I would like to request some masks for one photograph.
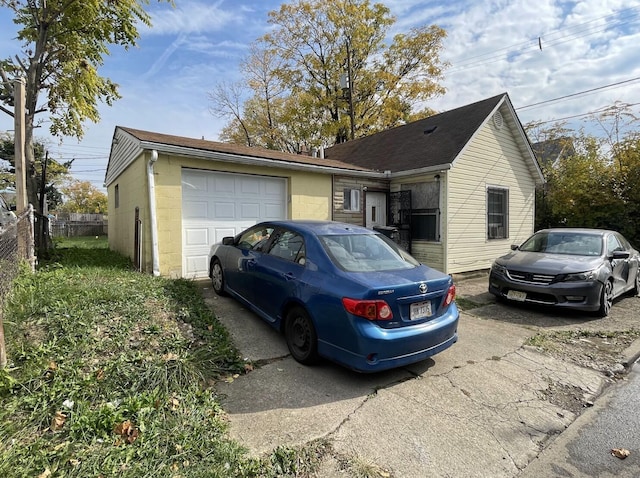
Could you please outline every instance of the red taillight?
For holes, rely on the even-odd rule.
[[[443,306],[447,306],[451,304],[454,301],[456,293],[456,289],[455,285],[451,285],[448,291],[444,301]]]
[[[351,314],[365,318],[369,320],[390,320],[394,317],[390,307],[385,301],[379,300],[360,300],[348,298],[343,298],[342,301],[345,308]]]

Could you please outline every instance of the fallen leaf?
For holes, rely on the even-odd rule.
[[[96,378],[98,381],[102,381],[104,378],[104,376],[105,374],[103,369],[98,369],[96,372]]]
[[[56,371],[58,368],[57,364],[53,361],[50,361],[48,365],[48,369],[52,371]]]
[[[178,359],[178,355],[177,355],[173,353],[170,353],[166,354],[162,357],[166,362],[179,360]]]
[[[622,448],[616,448],[611,450],[611,454],[616,457],[620,459],[624,459],[626,458],[630,455],[630,451],[626,449]]]
[[[139,434],[138,428],[133,425],[131,421],[127,420],[115,426],[114,432],[124,438],[126,442],[130,444],[134,442],[137,438]]]
[[[175,397],[171,397],[169,400],[171,410],[174,411],[176,411],[179,407],[180,403],[178,399]]]
[[[61,411],[57,411],[54,416],[51,422],[50,427],[50,429],[53,433],[62,429],[65,423],[67,416],[62,412]]]
[[[38,478],[47,478],[51,476],[51,472],[49,468],[46,468],[43,473],[42,472],[39,476],[38,474]]]
[[[247,363],[244,365],[244,369],[245,373],[248,373],[254,370],[253,364]]]
[[[81,461],[77,459],[70,459],[69,462],[71,465],[75,467],[80,465]]]

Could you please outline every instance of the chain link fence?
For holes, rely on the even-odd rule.
[[[34,271],[36,262],[34,240],[34,214],[33,207],[29,206],[26,210],[19,214],[14,221],[10,221],[0,226],[0,369],[6,365],[6,357],[4,345],[3,310],[13,282],[19,271],[19,265],[24,259]]]

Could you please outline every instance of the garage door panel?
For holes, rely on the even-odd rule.
[[[185,190],[191,190],[192,194],[197,192],[206,193],[208,189],[208,183],[207,178],[191,173],[183,174],[182,179],[183,195]]]
[[[263,220],[273,220],[281,218],[282,208],[282,204],[271,203],[271,204],[267,203],[263,205],[263,211],[262,216]]]
[[[211,192],[214,194],[222,194],[226,193],[235,194],[236,184],[236,179],[230,176],[217,176],[219,177],[214,177],[211,183],[213,187]]]
[[[235,218],[236,214],[235,209],[236,211],[236,206],[234,203],[222,202],[216,202],[214,206],[214,210],[215,212],[214,216],[209,219],[231,219]]]
[[[259,196],[261,192],[261,181],[256,178],[239,178],[240,186],[240,190],[243,195],[248,196]]]
[[[210,245],[209,234],[209,228],[185,228],[185,241],[184,245],[187,247],[194,246]]]
[[[207,219],[209,210],[208,203],[204,201],[183,201],[183,218],[188,219]]]
[[[183,276],[191,278],[208,276],[208,256],[211,245],[220,242],[223,237],[235,236],[247,228],[263,220],[287,219],[286,199],[287,195],[285,178],[278,178],[229,173],[188,170],[182,171],[183,245]]]
[[[260,219],[260,203],[243,203],[240,207],[240,215],[239,219]]]

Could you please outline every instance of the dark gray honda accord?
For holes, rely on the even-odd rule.
[[[515,302],[540,304],[596,312],[603,317],[609,314],[614,299],[632,290],[637,296],[640,292],[640,255],[620,233],[608,230],[575,228],[557,228],[538,231],[521,245],[511,245],[511,252],[495,260],[491,268],[488,291],[500,298]]]

